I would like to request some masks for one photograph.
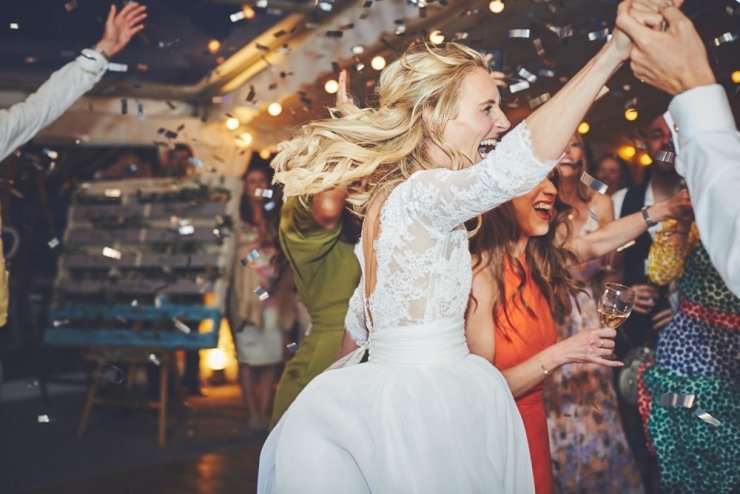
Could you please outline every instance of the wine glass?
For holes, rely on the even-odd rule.
[[[598,311],[601,324],[606,327],[617,328],[629,317],[633,308],[635,299],[635,293],[633,289],[623,285],[615,283],[605,283],[603,289],[603,291],[598,301]]]

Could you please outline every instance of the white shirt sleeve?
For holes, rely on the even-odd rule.
[[[25,100],[5,109],[0,110],[0,161],[6,157],[17,148],[33,137],[40,130],[58,118],[78,99],[98,82],[107,68],[108,63],[102,55],[95,50],[85,49],[79,57],[52,74],[45,83]]]
[[[624,200],[626,196],[627,188],[622,188],[614,193],[611,198],[614,211],[614,218],[617,219],[621,218],[621,211],[623,206]]]
[[[714,265],[731,291],[740,297],[740,201],[737,196],[740,189],[740,139],[725,92],[719,84],[696,87],[673,98],[669,108],[670,115],[675,123],[674,129],[678,134],[677,172],[686,179],[694,210],[695,218],[702,241]]]

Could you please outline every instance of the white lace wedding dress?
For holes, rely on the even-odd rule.
[[[260,457],[258,492],[343,494],[348,493],[534,493],[533,476],[525,432],[512,395],[502,375],[488,361],[469,353],[464,334],[464,315],[471,284],[471,261],[463,222],[531,189],[546,176],[554,163],[540,163],[532,154],[529,133],[522,124],[509,133],[483,162],[461,171],[438,169],[417,172],[390,193],[380,212],[379,234],[374,243],[377,266],[375,287],[365,305],[364,276],[350,302],[347,327],[356,340],[369,336],[363,346],[369,350],[369,362],[329,370],[318,376],[300,394],[267,439]],[[365,267],[359,247],[360,265]]]

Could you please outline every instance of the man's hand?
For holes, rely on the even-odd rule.
[[[652,30],[650,26],[656,24],[653,18],[640,23],[638,13],[648,5],[656,4],[659,0],[626,0],[619,5],[616,23],[619,29],[623,30],[633,41],[633,47],[630,53],[631,67],[636,77],[642,81],[648,83],[673,95],[683,92],[694,87],[715,83],[716,79],[710,67],[705,48],[691,21],[673,4],[661,8],[660,12],[667,24],[667,31]],[[633,12],[632,5],[639,5]]]
[[[103,51],[107,58],[111,58],[121,51],[129,42],[134,35],[141,31],[144,27],[142,21],[147,17],[146,6],[140,4],[135,2],[132,2],[123,7],[119,13],[115,5],[111,5],[108,17],[106,21],[104,34],[100,41],[96,44],[96,48]]]

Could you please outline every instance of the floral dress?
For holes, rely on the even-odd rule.
[[[585,492],[590,493],[643,493],[641,476],[626,440],[619,412],[610,368],[594,364],[574,363],[564,365],[553,372],[550,381],[545,383],[544,397],[547,414],[553,472],[553,491],[563,493]],[[595,278],[598,273],[599,260],[580,264],[571,270],[572,275],[586,283],[585,293],[579,293],[573,303],[573,310],[558,326],[558,340],[563,340],[583,330],[600,326],[595,298],[599,293]],[[580,236],[584,235],[598,228],[598,223],[590,217],[581,229]]]

